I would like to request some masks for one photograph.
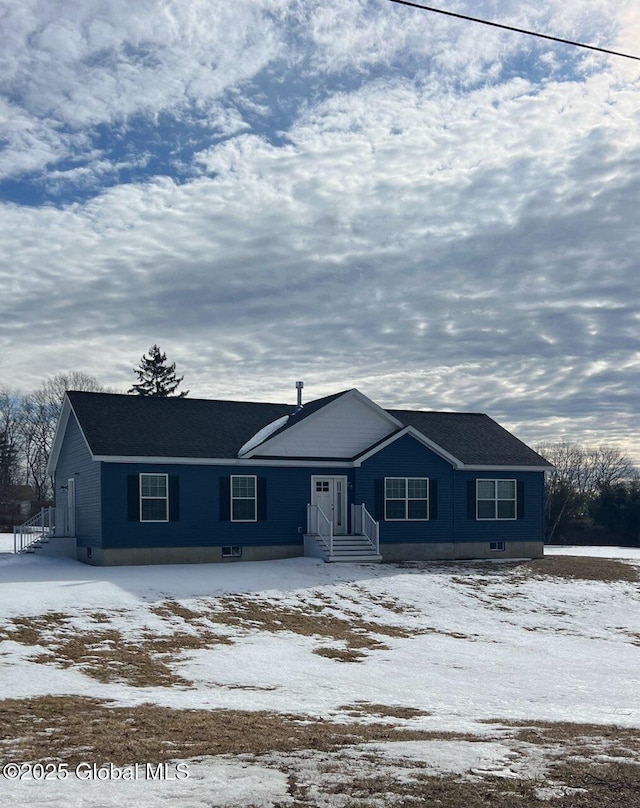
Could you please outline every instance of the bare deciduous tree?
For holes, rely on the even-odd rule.
[[[60,373],[45,380],[33,393],[23,397],[20,415],[20,427],[22,442],[22,452],[27,474],[27,481],[34,486],[37,498],[41,500],[50,499],[52,492],[52,484],[46,473],[46,469],[65,392],[69,390],[77,390],[93,392],[104,392],[103,386],[93,377],[83,372]]]
[[[19,394],[3,386],[0,390],[0,447],[1,451],[0,464],[0,487],[6,488],[10,485],[19,483],[22,478],[23,470],[20,466],[21,447],[22,443],[20,425],[21,400]]]
[[[564,441],[556,443],[539,444],[535,449],[555,466],[547,475],[546,484],[546,505],[547,541],[551,542],[580,520],[588,517],[590,504],[603,490],[632,479],[635,474],[634,466],[630,459],[615,447],[604,444],[597,446],[583,446],[571,442]]]

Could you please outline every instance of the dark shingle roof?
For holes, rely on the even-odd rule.
[[[235,458],[241,446],[267,424],[294,411],[295,406],[284,404],[224,401],[170,397],[164,398],[69,391],[68,396],[93,454],[119,456]]]
[[[551,466],[546,460],[488,416],[481,413],[463,413],[393,410],[386,410],[407,426],[412,426],[466,465],[478,465]]]
[[[346,391],[310,402],[297,414],[293,405],[168,397],[162,398],[71,391],[67,394],[93,455],[200,458],[236,458],[240,448],[262,428],[285,415],[290,415],[289,422],[278,433],[299,422],[335,399],[344,395]],[[542,466],[550,465],[542,458],[485,414],[394,410],[388,413],[407,426],[413,427],[464,464]]]

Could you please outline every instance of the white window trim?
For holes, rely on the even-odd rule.
[[[429,516],[430,502],[429,498],[430,478],[419,477],[385,477],[383,482],[384,490],[384,520],[387,521],[409,522],[407,521],[416,522],[429,521]],[[387,501],[386,484],[387,480],[404,480],[405,484],[405,495],[404,500],[400,498],[389,498],[389,501],[404,501],[405,505],[405,510],[406,516],[403,518],[387,518]],[[427,493],[426,498],[417,498],[408,496],[408,480],[415,480],[426,481]],[[409,510],[409,500],[416,501],[423,501],[427,503],[427,517],[423,518],[411,518],[408,516]]]
[[[258,510],[258,494],[257,475],[231,475],[230,480],[230,521],[236,523],[250,523],[257,522]],[[233,519],[233,508],[234,500],[253,501],[254,505],[254,518],[250,519]],[[234,497],[233,492],[233,481],[237,478],[245,479],[250,478],[254,480],[254,497]]]
[[[221,548],[221,558],[238,558],[242,557],[242,546],[226,545]]]
[[[518,517],[518,481],[515,479],[493,478],[476,478],[476,521],[516,521]],[[487,498],[480,499],[478,495],[479,482],[495,482],[495,497],[491,499]],[[498,482],[514,482],[514,497],[510,498],[498,497]],[[498,501],[514,502],[514,517],[498,517]],[[494,502],[494,511],[497,516],[491,517],[479,517],[479,501],[487,502],[491,501]]]
[[[489,548],[491,552],[505,552],[506,546],[504,541],[491,541]]]
[[[169,485],[168,474],[164,473],[142,472],[139,475],[139,514],[141,523],[165,523],[169,522]],[[165,489],[166,493],[164,497],[155,497],[143,496],[142,489],[142,479],[144,476],[163,477],[165,478]],[[166,513],[167,515],[165,519],[143,519],[143,507],[142,509],[143,500],[162,500],[166,502]]]

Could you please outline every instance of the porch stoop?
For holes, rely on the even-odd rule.
[[[379,550],[379,525],[370,515],[364,504],[351,504],[351,533],[335,535],[333,520],[329,519],[318,504],[307,504],[307,531],[304,536],[304,555],[322,558],[326,562],[355,562],[378,563],[383,560]]]
[[[331,553],[327,544],[322,537],[316,534],[304,534],[305,556],[309,556],[321,558],[326,562],[345,562],[378,563],[382,561],[382,556],[376,551],[368,537],[364,535],[345,535],[333,536],[333,548]]]
[[[43,556],[77,558],[77,545],[75,537],[59,536],[51,536],[38,539],[24,549],[18,552],[29,554],[35,554]]]
[[[76,558],[77,554],[76,543],[76,537],[68,534],[65,521],[57,519],[57,509],[54,507],[42,508],[40,512],[23,524],[14,527],[14,553],[36,554],[52,556]]]

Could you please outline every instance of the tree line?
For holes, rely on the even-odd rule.
[[[564,441],[537,445],[535,449],[555,467],[545,475],[545,536],[547,543],[562,544],[611,544],[640,545],[640,475],[629,457],[615,447],[605,445],[589,446]]]
[[[51,501],[53,494],[52,482],[46,470],[65,393],[69,390],[96,392],[121,392],[106,388],[94,377],[81,371],[67,373],[60,373],[45,380],[34,392],[23,394],[7,387],[0,387],[0,502],[7,497],[8,492],[13,486],[25,485],[33,487],[35,499],[41,502]],[[175,363],[168,364],[166,355],[154,344],[149,352],[141,358],[139,366],[133,369],[138,381],[126,392],[132,394],[162,397],[171,395],[186,396],[189,391],[179,393],[175,392],[184,378],[176,376]]]

